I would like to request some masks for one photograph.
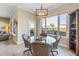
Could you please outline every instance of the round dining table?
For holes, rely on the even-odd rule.
[[[52,37],[48,36],[46,36],[46,38],[45,36],[41,42],[43,42],[47,44],[51,44],[57,41],[56,40],[56,39]],[[29,40],[30,42],[31,43],[35,42],[34,36],[31,36]]]

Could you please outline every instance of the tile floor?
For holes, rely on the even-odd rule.
[[[0,41],[0,56],[31,56],[30,52],[28,52],[24,54],[23,53],[24,50],[26,49],[23,44],[18,45],[14,44],[8,44],[7,41]],[[55,56],[75,56],[75,53],[70,50],[70,49],[63,47],[59,47],[58,50],[59,54],[58,52],[58,55]]]

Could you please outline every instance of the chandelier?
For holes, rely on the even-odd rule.
[[[36,9],[36,16],[48,16],[48,9],[43,9],[42,5],[40,9]]]

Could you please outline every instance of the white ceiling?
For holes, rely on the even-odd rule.
[[[63,4],[55,3],[0,3],[0,16],[5,17],[9,17],[10,14],[15,7],[19,7],[29,12],[34,13],[35,11],[35,9],[39,9],[41,6],[42,4],[43,8],[49,9],[54,8],[55,8]]]

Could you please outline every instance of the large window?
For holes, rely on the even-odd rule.
[[[60,20],[59,25],[59,34],[63,36],[67,35],[66,34],[66,22],[67,14],[64,14],[59,16],[59,22]]]
[[[65,36],[66,34],[66,17],[67,19],[66,15],[68,14],[61,14],[63,15],[52,16],[54,17],[49,17],[45,20],[44,18],[42,21],[42,29],[45,30],[46,29],[48,34],[50,34],[57,35],[58,33],[62,36]]]
[[[47,22],[46,20],[47,24],[46,22],[47,26],[46,24],[47,28],[47,32],[48,34],[52,34],[56,35],[58,30],[57,27],[58,29],[58,16],[53,16],[55,17],[51,17],[47,18]]]

